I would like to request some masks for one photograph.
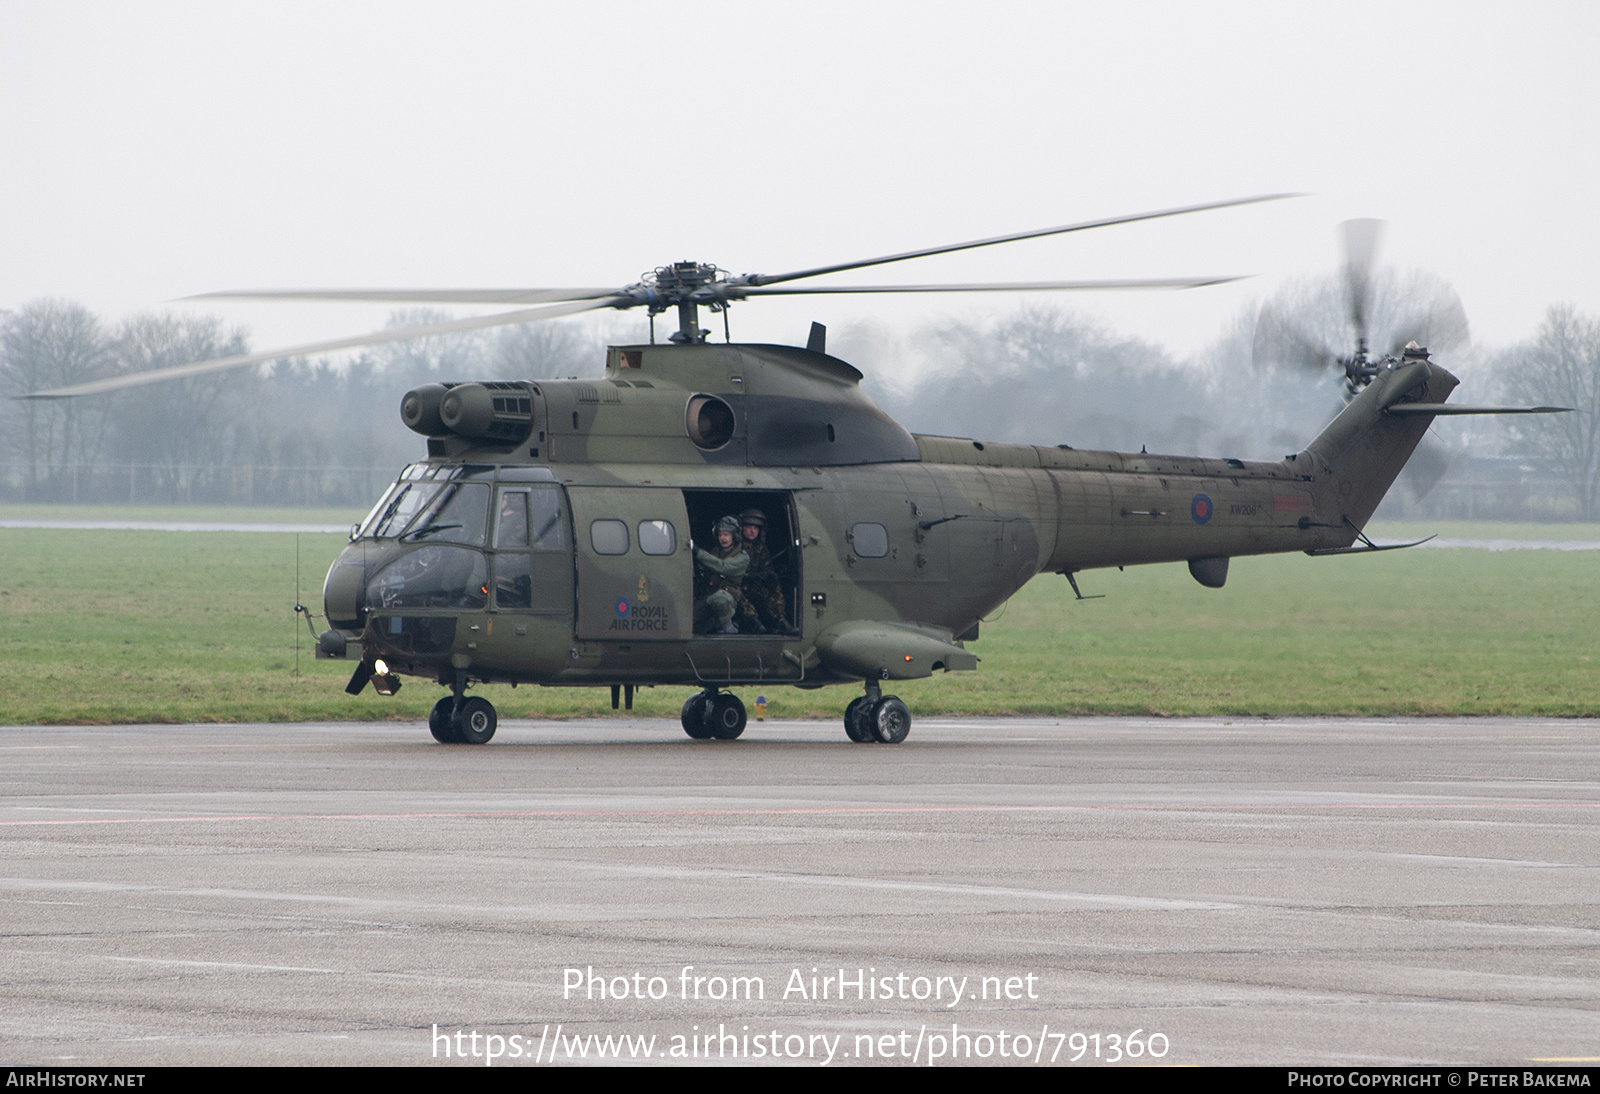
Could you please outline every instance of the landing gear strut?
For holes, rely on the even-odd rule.
[[[497,713],[490,702],[480,697],[465,697],[466,671],[457,669],[451,695],[441,698],[431,709],[429,717],[429,729],[434,738],[441,743],[485,744],[492,738],[497,727]]]
[[[909,734],[911,719],[908,708],[897,696],[883,696],[875,681],[869,681],[864,695],[855,699],[847,706],[844,716],[845,731],[850,740],[859,743],[875,742],[893,744],[901,743]]]
[[[721,692],[714,686],[692,695],[682,708],[681,719],[684,730],[691,738],[733,740],[741,735],[747,723],[747,712],[741,700],[731,693]]]

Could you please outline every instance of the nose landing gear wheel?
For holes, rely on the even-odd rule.
[[[463,743],[480,745],[488,742],[494,735],[497,725],[497,717],[494,707],[486,700],[479,697],[471,697],[462,703],[458,717],[454,721],[454,728],[459,740]]]
[[[687,700],[683,706],[681,714],[681,724],[689,737],[699,740],[708,739],[713,736],[710,718],[711,699],[703,691],[696,693]]]
[[[444,744],[461,743],[451,720],[454,706],[454,698],[446,695],[434,705],[430,712],[428,722],[431,734],[439,742]]]
[[[909,733],[911,722],[909,711],[903,702],[893,695],[883,698],[870,713],[868,720],[873,737],[880,743],[897,744],[903,741]]]
[[[867,716],[870,712],[870,699],[864,695],[858,697],[849,703],[844,714],[844,723],[846,734],[851,741],[857,743],[869,743],[875,739],[867,722]]]
[[[741,735],[747,725],[747,712],[742,702],[737,696],[727,693],[720,693],[713,700],[711,706],[711,728],[713,737],[723,740],[733,740]]]

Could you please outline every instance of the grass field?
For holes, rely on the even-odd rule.
[[[32,504],[0,504],[0,520],[46,519],[55,520],[149,521],[320,524],[347,526],[363,518],[367,512],[367,507],[310,507],[143,505],[112,504],[108,505]]]
[[[1037,578],[982,629],[980,670],[895,686],[915,713],[1409,714],[1430,713],[1596,715],[1600,708],[1600,552],[1426,550],[1363,557],[1313,559],[1300,555],[1235,560],[1225,590],[1204,590],[1180,564],[1081,573],[1083,591],[1106,598],[1078,602],[1060,577]],[[344,695],[350,665],[314,661],[307,626],[293,614],[299,544],[299,598],[320,612],[320,581],[345,539],[338,535],[0,529],[0,721],[7,724],[423,718],[440,689],[412,680],[396,698]],[[361,514],[315,510],[149,509],[28,512],[6,505],[0,516],[119,517],[130,519],[347,521]],[[606,691],[494,687],[484,690],[506,717],[573,717],[609,712]],[[766,692],[773,717],[837,717],[854,689],[776,690]],[[1421,530],[1474,538],[1600,538],[1596,526],[1435,525]],[[660,688],[640,694],[640,713],[675,716],[688,688]],[[1399,538],[1407,529],[1374,528],[1375,536]]]

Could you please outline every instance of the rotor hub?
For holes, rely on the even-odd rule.
[[[702,343],[709,332],[698,326],[698,307],[703,304],[715,311],[722,311],[727,306],[723,294],[717,291],[727,272],[714,265],[686,260],[657,268],[642,277],[635,296],[645,303],[651,318],[675,306],[679,313],[679,329],[669,336],[670,341],[677,343]]]

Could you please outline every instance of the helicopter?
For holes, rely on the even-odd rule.
[[[644,686],[692,686],[680,723],[690,738],[734,740],[744,732],[748,715],[735,687],[861,685],[842,717],[851,742],[904,742],[913,721],[905,702],[884,690],[894,682],[976,669],[979,623],[1038,573],[1062,573],[1081,599],[1075,574],[1091,568],[1182,561],[1201,586],[1222,588],[1232,556],[1298,551],[1318,557],[1413,547],[1374,544],[1362,529],[1437,415],[1548,412],[1563,408],[1466,406],[1444,402],[1459,382],[1414,339],[1390,354],[1371,354],[1358,314],[1358,350],[1346,360],[1349,402],[1304,449],[1275,461],[1115,452],[911,434],[860,390],[861,371],[827,352],[825,326],[813,322],[806,346],[731,342],[727,308],[758,296],[810,294],[1197,288],[1234,277],[961,284],[795,286],[795,281],[926,256],[1295,196],[1272,194],[1106,218],[773,275],[735,274],[696,260],[663,265],[626,287],[454,290],[347,289],[228,291],[205,297],[521,305],[517,310],[171,367],[22,396],[57,399],[363,345],[546,319],[606,308],[646,308],[650,342],[608,347],[603,379],[488,380],[422,384],[402,397],[402,422],[426,439],[426,458],[405,468],[352,533],[325,580],[316,656],[355,662],[347,692],[393,695],[408,675],[448,688],[429,713],[429,732],[442,744],[487,744],[499,721],[493,703],[468,688],[495,683],[610,688],[613,709]],[[739,534],[766,547],[771,614],[748,628],[708,617],[707,568],[739,555]],[[724,343],[700,326],[700,308],[724,316]],[[678,327],[658,343],[654,318],[672,310]]]

